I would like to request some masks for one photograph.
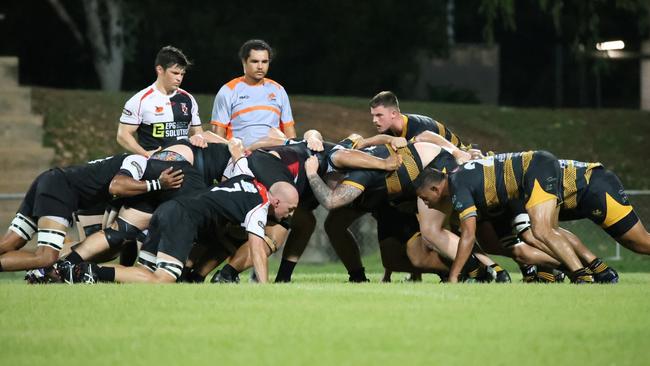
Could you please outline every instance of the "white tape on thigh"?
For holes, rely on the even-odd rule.
[[[520,234],[526,230],[531,226],[530,222],[530,218],[528,214],[523,213],[515,216],[515,217],[512,221],[512,227],[518,235],[519,234]]]
[[[70,227],[70,221],[62,217],[52,216],[44,216],[44,218],[58,223],[67,227]]]
[[[154,272],[156,267],[156,260],[157,260],[156,256],[149,252],[140,250],[138,258],[139,256],[138,262],[148,269],[152,272]]]
[[[175,279],[177,279],[182,275],[183,264],[179,261],[174,261],[158,259],[156,263],[156,267],[163,270]]]
[[[37,239],[38,241],[37,246],[46,246],[59,251],[63,248],[66,232],[64,231],[49,229],[39,229]]]
[[[31,219],[19,213],[17,213],[15,217],[12,221],[10,225],[9,229],[27,241],[31,240],[33,236],[37,229],[36,223]]]

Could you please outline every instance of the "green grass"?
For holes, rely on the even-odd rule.
[[[650,355],[647,345],[647,327],[650,322],[647,300],[650,295],[650,274],[622,273],[622,284],[616,286],[528,285],[517,283],[506,285],[446,285],[433,283],[433,276],[422,284],[399,283],[346,284],[344,274],[320,273],[298,273],[293,284],[261,286],[244,283],[237,285],[158,285],[30,286],[11,282],[0,285],[0,345],[0,365],[65,364],[115,365],[199,364],[222,365],[349,365],[422,364],[453,365],[483,364],[496,365],[634,365],[643,364]]]

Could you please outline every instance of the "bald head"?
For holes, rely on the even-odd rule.
[[[271,196],[270,199],[276,218],[281,219],[288,217],[292,215],[299,202],[299,196],[295,186],[287,182],[280,181],[275,183],[270,187],[269,192]]]

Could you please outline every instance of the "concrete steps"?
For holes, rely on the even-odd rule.
[[[7,194],[25,194],[32,182],[41,172],[50,168],[54,157],[54,149],[43,147],[43,116],[32,114],[31,107],[31,88],[18,86],[18,59],[14,57],[0,57],[0,110],[0,158],[0,196],[0,231],[4,231],[14,216],[23,198],[9,198]]]

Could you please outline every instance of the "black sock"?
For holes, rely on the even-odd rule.
[[[291,282],[291,277],[294,269],[297,263],[287,260],[283,258],[280,264],[275,280],[276,283],[281,282]]]
[[[98,267],[97,273],[98,277],[99,280],[103,282],[114,282],[115,280],[115,268],[113,267]]]
[[[471,255],[468,259],[461,272],[463,274],[467,276],[467,277],[474,278],[478,276],[481,265],[480,261],[476,258],[474,254],[471,254]]]
[[[1,262],[0,263],[0,272],[3,272],[3,270]]]
[[[228,264],[227,264],[221,269],[221,273],[223,277],[228,279],[232,279],[237,276],[240,272],[235,269],[235,268]]]
[[[65,259],[65,260],[70,262],[71,264],[76,265],[84,261],[76,251],[72,250]]]
[[[202,276],[197,273],[193,271],[188,275],[187,279],[189,280],[186,282],[195,283],[201,283],[205,282],[205,276]]]
[[[352,282],[367,282],[368,280],[365,274],[365,268],[363,267],[359,267],[361,268],[349,271],[348,270],[349,277],[349,281]]]

